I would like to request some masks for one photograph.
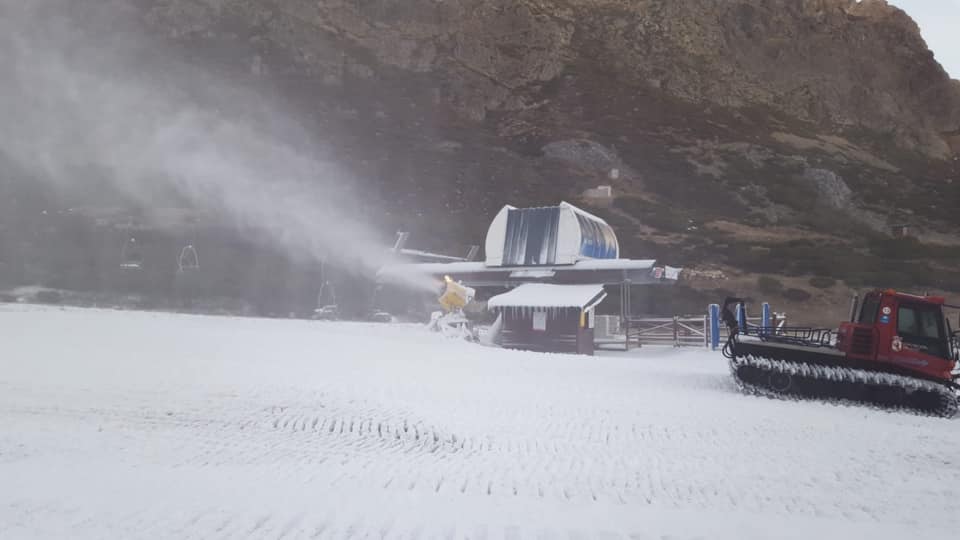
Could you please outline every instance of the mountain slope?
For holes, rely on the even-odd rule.
[[[169,0],[149,3],[148,20],[168,35],[192,43],[231,43],[232,65],[248,67],[252,76],[271,79],[299,76],[293,87],[334,108],[331,133],[351,133],[352,143],[344,146],[364,178],[372,180],[398,214],[423,213],[435,219],[402,223],[420,238],[440,236],[433,223],[457,221],[446,243],[477,241],[489,216],[502,204],[549,204],[601,183],[612,184],[620,199],[604,214],[615,222],[630,253],[652,252],[686,265],[713,262],[780,274],[835,274],[856,284],[932,287],[954,287],[957,275],[935,269],[956,262],[956,248],[919,249],[910,242],[887,249],[890,226],[904,223],[926,243],[954,244],[960,221],[948,201],[960,196],[960,82],[951,81],[927,48],[915,23],[903,12],[881,0],[729,1],[504,0],[323,2]],[[862,248],[861,258],[836,262],[836,255],[854,248]],[[887,250],[907,259],[879,269]],[[812,238],[810,249],[789,250],[789,241]],[[755,263],[772,249],[788,259]]]
[[[756,274],[785,275],[786,286],[824,295],[805,284],[810,276],[835,276],[854,286],[957,289],[960,220],[951,202],[960,199],[960,82],[950,80],[926,46],[914,21],[884,0],[444,0],[307,1],[303,0],[117,0],[115,4],[136,6],[99,17],[104,30],[133,21],[189,62],[234,83],[277,98],[353,173],[364,196],[357,211],[375,217],[382,231],[409,230],[420,247],[457,251],[480,240],[489,220],[502,205],[544,205],[566,199],[592,206],[580,193],[599,184],[612,184],[616,200],[592,208],[615,224],[627,256],[657,256],[673,264],[744,274],[730,282],[693,283],[712,297],[727,289],[756,289]],[[916,240],[890,238],[894,225],[906,225]],[[821,299],[832,304],[840,288]]]

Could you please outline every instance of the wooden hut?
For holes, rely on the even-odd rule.
[[[488,307],[499,312],[502,324],[500,335],[502,347],[547,352],[594,355],[594,333],[595,307],[607,296],[602,285],[524,284],[508,292],[492,298],[488,301]]]

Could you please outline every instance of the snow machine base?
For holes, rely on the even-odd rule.
[[[428,330],[440,333],[447,338],[463,339],[467,341],[475,342],[479,341],[477,333],[468,318],[460,311],[445,313],[437,311],[433,313],[430,321],[427,325]]]
[[[775,398],[810,398],[824,401],[863,404],[886,410],[901,410],[942,417],[954,417],[960,407],[957,393],[953,386],[908,375],[843,366],[838,363],[843,357],[827,349],[821,351],[773,343],[737,341],[735,337],[727,346],[733,348],[728,355],[732,374],[741,390],[751,394]]]

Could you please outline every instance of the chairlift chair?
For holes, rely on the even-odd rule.
[[[200,267],[198,254],[196,248],[191,244],[183,247],[178,258],[178,272],[183,273],[196,270],[199,270]]]
[[[127,240],[122,249],[121,254],[121,268],[128,270],[138,270],[142,268],[144,259],[140,248],[135,237],[132,237]]]

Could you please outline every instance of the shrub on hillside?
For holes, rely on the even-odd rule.
[[[759,291],[765,294],[774,294],[779,293],[783,290],[783,286],[782,282],[775,278],[768,276],[760,276],[757,283]]]
[[[834,278],[823,276],[816,276],[809,280],[810,285],[816,288],[822,289],[826,289],[832,287],[836,284],[836,280]]]
[[[790,288],[783,291],[782,296],[789,300],[799,302],[803,302],[810,299],[813,296],[805,290],[794,288]]]

